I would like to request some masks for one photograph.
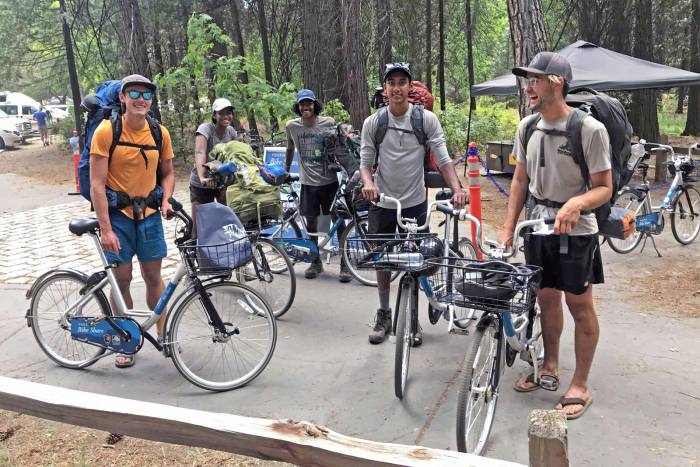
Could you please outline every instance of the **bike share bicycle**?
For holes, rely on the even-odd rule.
[[[662,233],[665,225],[664,214],[669,214],[673,236],[680,244],[687,245],[693,242],[700,232],[700,192],[691,183],[700,182],[700,160],[692,160],[692,150],[700,150],[700,142],[690,147],[687,155],[676,155],[671,146],[653,143],[642,142],[632,147],[643,153],[634,163],[634,167],[642,175],[642,183],[626,185],[619,191],[614,204],[635,212],[635,224],[636,232],[625,239],[607,238],[610,247],[618,253],[624,254],[633,251],[644,238],[643,250],[647,239],[651,239],[658,256],[661,256],[656,246],[654,236]],[[668,151],[671,155],[671,161],[667,162],[669,171],[674,178],[660,206],[652,206],[650,188],[647,178],[648,165],[644,161],[648,160],[651,154],[644,149],[645,145],[651,147],[651,153]]]
[[[128,309],[116,281],[112,265],[108,263],[101,246],[99,225],[97,219],[77,219],[70,222],[69,230],[78,237],[87,234],[91,237],[102,263],[102,269],[90,275],[71,269],[57,269],[49,271],[37,279],[25,295],[31,300],[25,317],[39,346],[54,361],[65,368],[82,369],[113,353],[132,355],[138,352],[146,340],[172,361],[182,376],[198,387],[213,391],[225,391],[240,387],[251,382],[265,369],[275,349],[277,332],[275,317],[265,299],[256,291],[245,285],[227,280],[231,274],[217,258],[244,257],[251,254],[252,243],[248,237],[219,245],[199,246],[192,238],[192,220],[180,203],[171,198],[170,203],[175,211],[168,214],[181,222],[175,240],[181,259],[154,310]],[[168,308],[164,340],[159,342],[147,332]],[[182,279],[186,278],[185,289],[168,305]],[[109,284],[116,309],[112,309],[104,290]],[[141,323],[134,318],[145,318]]]

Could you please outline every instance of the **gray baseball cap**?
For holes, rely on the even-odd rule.
[[[121,88],[123,92],[128,86],[136,85],[140,85],[145,87],[154,92],[156,91],[156,85],[147,78],[141,75],[136,74],[132,74],[123,78],[121,81]]]
[[[512,69],[512,73],[517,76],[525,76],[529,73],[533,74],[548,75],[554,75],[563,77],[569,84],[572,80],[572,71],[571,66],[567,58],[555,52],[540,52],[535,56],[527,67],[516,67]]]

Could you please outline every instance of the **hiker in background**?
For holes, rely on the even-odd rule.
[[[467,192],[462,189],[447,149],[442,128],[435,114],[424,108],[415,106],[408,100],[413,88],[409,64],[405,63],[386,64],[384,75],[384,92],[388,99],[388,109],[382,108],[364,121],[361,136],[361,173],[364,186],[362,191],[365,198],[375,202],[382,193],[401,200],[403,217],[417,219],[419,226],[425,222],[427,206],[424,172],[424,166],[428,150],[432,150],[437,158],[440,172],[453,192],[453,203],[458,210],[467,203]],[[377,271],[379,305],[375,317],[375,325],[369,336],[369,343],[376,344],[383,342],[391,331],[392,324],[390,302],[390,272]],[[370,207],[368,232],[372,234],[394,234],[397,228],[396,211],[394,204],[379,203]],[[427,145],[421,145],[412,123],[414,107],[421,117]],[[386,112],[388,120],[384,138],[378,145],[377,136],[380,112]],[[413,346],[422,344],[422,329],[416,331]],[[373,175],[372,170],[376,163],[377,169]]]
[[[32,117],[37,123],[42,143],[43,146],[49,146],[49,140],[47,122],[47,113],[42,106],[39,110],[33,113]]]
[[[564,411],[569,419],[581,417],[593,400],[588,387],[588,378],[599,335],[599,328],[593,302],[593,284],[604,283],[602,261],[597,237],[598,227],[593,210],[611,198],[612,190],[611,159],[608,134],[604,125],[589,115],[582,122],[580,139],[590,174],[590,191],[575,158],[566,131],[568,122],[574,111],[565,100],[572,77],[571,67],[566,57],[550,52],[540,52],[528,66],[513,68],[513,73],[518,77],[531,110],[538,113],[521,120],[515,139],[516,167],[511,186],[507,216],[498,242],[507,245],[512,244],[514,227],[525,204],[528,219],[556,217],[553,236],[527,235],[525,243],[525,257],[527,264],[542,266],[542,279],[538,297],[541,313],[544,359],[539,379],[532,373],[516,381],[514,389],[520,392],[527,392],[541,388],[556,391],[559,385],[559,342],[563,327],[562,293],[575,324],[575,346],[576,364],[571,384],[554,408]],[[539,120],[530,138],[526,143],[526,129],[533,118]]]
[[[79,154],[80,152],[80,140],[79,133],[76,128],[72,130],[72,135],[69,139],[69,144],[73,155],[74,154]]]
[[[137,256],[146,288],[146,300],[149,308],[154,309],[164,289],[161,273],[161,263],[167,252],[161,217],[158,213],[158,207],[164,218],[170,209],[169,200],[174,190],[173,153],[170,136],[166,128],[159,125],[163,143],[158,147],[147,119],[157,87],[149,79],[139,75],[131,75],[122,79],[119,97],[124,109],[121,119],[121,131],[118,142],[111,153],[113,131],[111,119],[102,121],[93,134],[90,149],[90,176],[91,198],[101,230],[101,243],[109,264],[117,264],[113,271],[127,307],[133,309],[133,300],[130,292],[133,264],[133,255]],[[122,209],[108,207],[107,188],[120,193],[129,200],[128,205]],[[118,368],[129,367],[134,364],[134,355],[117,355],[115,363]],[[158,340],[163,338],[166,313],[163,313],[157,324]],[[158,199],[157,172],[159,168],[161,176],[162,199]]]
[[[226,188],[216,187],[216,180],[206,176],[205,165],[209,160],[209,155],[212,149],[216,144],[229,142],[237,139],[237,133],[232,125],[234,113],[234,107],[227,98],[218,98],[213,102],[212,107],[211,122],[202,123],[196,130],[194,164],[190,178],[190,197],[192,204],[192,220],[196,219],[196,205],[217,201],[222,204],[226,205]],[[197,232],[193,224],[193,235]]]
[[[302,89],[297,94],[293,111],[300,117],[286,122],[287,143],[285,169],[289,173],[296,148],[299,154],[299,176],[301,184],[300,203],[300,214],[305,216],[308,232],[318,232],[320,215],[331,215],[331,206],[338,187],[338,179],[335,171],[327,170],[326,158],[328,157],[323,151],[324,133],[336,132],[336,124],[333,118],[319,116],[323,106],[316,98],[314,92],[308,89]],[[310,279],[317,277],[323,270],[322,262],[319,254],[305,272],[305,278]],[[339,282],[349,282],[352,277],[343,259],[341,259]],[[342,235],[344,226],[342,222],[337,234],[339,239]],[[314,242],[318,244],[318,236],[311,236]]]

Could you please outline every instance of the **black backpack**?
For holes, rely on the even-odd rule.
[[[611,165],[613,187],[611,200],[615,197],[618,190],[630,181],[633,171],[628,169],[627,163],[631,155],[631,138],[633,130],[622,104],[616,99],[605,94],[586,88],[581,88],[570,93],[566,99],[567,104],[574,108],[574,113],[567,123],[567,127],[563,132],[556,130],[544,130],[536,128],[541,118],[539,114],[528,122],[525,132],[525,149],[534,131],[541,131],[551,135],[566,136],[575,161],[581,170],[581,174],[587,189],[591,189],[590,173],[584,157],[581,136],[581,130],[585,117],[590,115],[604,125],[608,133],[610,141]],[[610,201],[595,210],[598,221],[606,219],[610,212]],[[591,94],[585,95],[577,94],[583,90]]]

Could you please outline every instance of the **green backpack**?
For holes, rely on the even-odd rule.
[[[233,161],[237,166],[236,181],[227,188],[226,197],[228,207],[233,210],[247,229],[253,229],[263,225],[266,221],[280,219],[282,212],[280,193],[279,187],[273,186],[265,182],[259,174],[259,166],[263,161],[258,159],[250,145],[239,141],[231,141],[231,142],[215,145],[209,156],[224,163]]]

